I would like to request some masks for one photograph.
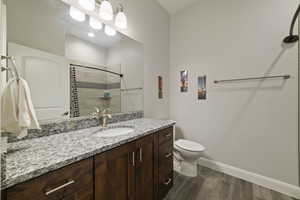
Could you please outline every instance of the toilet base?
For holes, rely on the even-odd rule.
[[[174,164],[174,170],[180,174],[181,174],[188,177],[196,177],[198,174],[197,166],[197,162],[196,161],[192,162],[188,162],[184,160],[178,159],[177,160],[175,155]]]

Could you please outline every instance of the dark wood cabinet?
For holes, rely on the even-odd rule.
[[[84,160],[74,164],[69,165],[63,168],[23,183],[19,184],[8,189],[4,193],[4,199],[9,200],[63,200],[93,200],[93,160],[92,158]]]
[[[95,156],[95,200],[135,200],[135,146],[134,142],[129,144],[126,144],[102,154]]]
[[[154,167],[153,156],[154,155],[153,150],[153,135],[151,135],[137,141],[136,144],[137,153],[136,151],[137,158],[136,167],[136,200],[153,200],[154,194],[153,187],[154,189],[153,171]]]
[[[160,200],[164,199],[167,194],[172,187],[173,185],[173,127],[170,127],[160,131],[156,134],[154,136],[154,188],[155,200]]]
[[[173,185],[173,128],[170,127],[121,146],[90,158],[67,166],[57,170],[6,189],[1,199],[4,200],[96,200],[162,200]]]
[[[135,200],[139,199],[148,200],[153,200],[153,135],[150,135],[129,144],[124,145],[108,152],[95,156],[95,200]]]

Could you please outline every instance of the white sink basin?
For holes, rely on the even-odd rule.
[[[134,130],[133,128],[123,127],[118,127],[114,128],[110,128],[102,131],[100,131],[96,133],[95,134],[96,137],[115,137],[129,134],[135,131]]]

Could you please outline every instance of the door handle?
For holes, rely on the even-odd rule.
[[[143,162],[143,152],[142,148],[139,148],[139,161],[142,162]]]
[[[168,186],[171,182],[172,180],[170,177],[165,183],[164,181],[164,185]]]
[[[135,166],[135,152],[132,152],[132,166]]]
[[[172,156],[172,155],[171,151],[169,154],[168,152],[165,156],[165,158],[168,158]]]
[[[64,188],[69,186],[70,185],[74,184],[75,182],[75,181],[71,179],[72,180],[70,180],[66,183],[62,185],[52,189],[47,190],[49,189],[46,189],[45,195],[47,196],[62,189],[64,189]]]
[[[67,111],[63,113],[62,116],[68,116],[69,114],[69,112]]]

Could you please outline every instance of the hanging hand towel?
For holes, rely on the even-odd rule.
[[[15,79],[10,80],[5,87],[1,96],[1,127],[2,131],[16,134],[18,139],[25,137],[28,129],[40,129],[40,128],[34,109],[31,98],[30,91],[27,83],[24,79],[20,78],[19,81]]]

